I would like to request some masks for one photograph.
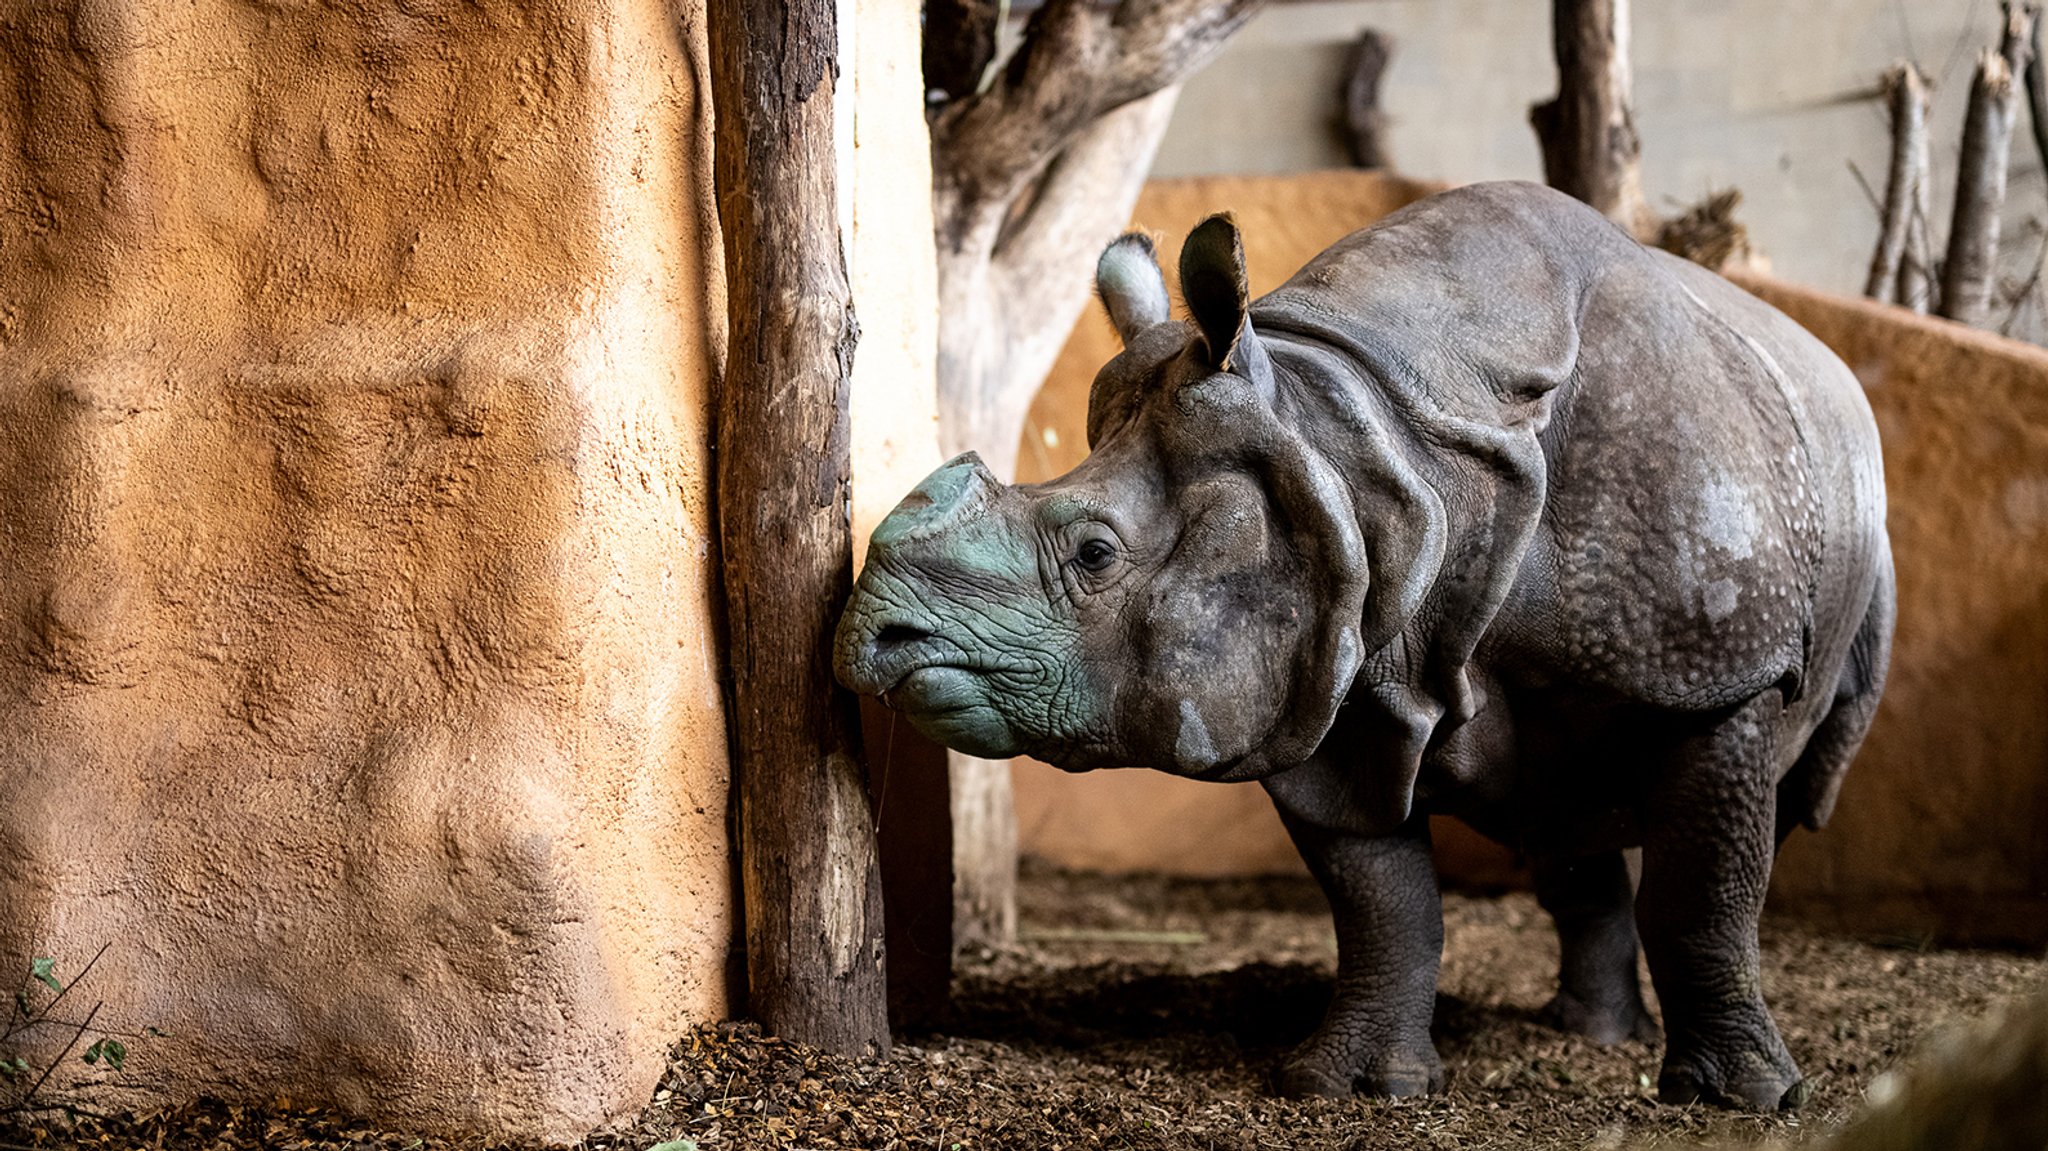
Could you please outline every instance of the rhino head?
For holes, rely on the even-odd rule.
[[[1300,433],[1298,403],[1250,322],[1242,245],[1235,224],[1222,215],[1199,225],[1184,247],[1179,274],[1192,321],[1174,321],[1150,240],[1132,233],[1111,244],[1098,263],[1097,287],[1124,347],[1093,381],[1088,415],[1089,459],[1068,474],[1043,484],[1004,486],[969,452],[927,477],[879,526],[836,638],[835,671],[849,689],[879,696],[932,739],[979,757],[1034,756],[1071,770],[1138,765],[1219,781],[1259,778],[1305,760],[1324,738],[1366,655],[1396,631],[1418,594],[1404,585],[1369,598],[1371,576],[1349,485]]]

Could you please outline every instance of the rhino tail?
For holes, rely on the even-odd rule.
[[[1778,785],[1777,837],[1780,844],[1796,825],[1819,831],[1830,817],[1843,780],[1872,723],[1887,675],[1895,610],[1895,579],[1889,550],[1885,551],[1864,619],[1855,637],[1839,679],[1833,704],[1791,770]]]

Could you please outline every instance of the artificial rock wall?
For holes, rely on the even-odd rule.
[[[103,1002],[101,1024],[168,1035],[138,1040],[106,1103],[214,1096],[336,1105],[388,1123],[562,1139],[643,1101],[687,1023],[724,1014],[731,919],[723,729],[712,587],[707,408],[724,315],[711,196],[705,24],[698,0],[352,0],[321,6],[219,0],[165,6],[130,0],[8,0],[0,10],[0,952],[9,972],[44,954],[68,973],[107,947],[80,998]]]
[[[1834,926],[1904,938],[2033,944],[2048,938],[2048,676],[2048,435],[2048,352],[1957,325],[1770,279],[1742,282],[1816,333],[1863,379],[1882,434],[1900,599],[1891,678],[1873,730],[1849,775],[1830,827],[1819,833],[1795,832],[1777,863],[1770,906]],[[1207,875],[1300,871],[1301,863],[1257,784],[1210,785],[1143,770],[1070,775],[1021,759],[1014,768],[1022,850],[1067,866]],[[1152,181],[1135,211],[1135,226],[1156,230],[1169,269],[1187,230],[1209,212],[1232,209],[1242,227],[1253,290],[1268,291],[1330,242],[1431,191],[1430,186],[1360,171]],[[1019,461],[1026,480],[1062,473],[1085,456],[1086,393],[1094,373],[1118,348],[1100,310],[1083,317],[1033,409]],[[1438,864],[1448,881],[1486,887],[1517,881],[1516,859],[1452,821],[1436,822]]]

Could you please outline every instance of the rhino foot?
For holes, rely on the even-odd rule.
[[[1650,1045],[1656,1044],[1661,1038],[1661,1029],[1639,999],[1617,1005],[1589,1003],[1561,990],[1538,1014],[1545,1024],[1567,1033],[1583,1036],[1602,1046],[1610,1046],[1630,1040]]]
[[[1431,1048],[1419,1054],[1389,1055],[1363,1068],[1351,1068],[1335,1057],[1297,1051],[1276,1073],[1276,1088],[1285,1097],[1348,1097],[1354,1094],[1387,1097],[1406,1097],[1440,1092],[1446,1087],[1446,1075],[1436,1052]]]
[[[1811,1084],[1793,1067],[1756,1072],[1738,1078],[1723,1079],[1712,1071],[1692,1066],[1666,1065],[1658,1080],[1659,1102],[1674,1104],[1706,1103],[1730,1109],[1762,1112],[1799,1110],[1811,1095]]]

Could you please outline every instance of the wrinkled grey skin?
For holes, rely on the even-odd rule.
[[[1236,227],[1217,216],[1191,234],[1180,268],[1192,322],[1173,321],[1149,242],[1127,236],[1105,253],[1097,281],[1126,348],[1098,374],[1089,404],[1090,458],[1057,481],[1004,489],[969,454],[928,477],[880,527],[837,637],[836,671],[849,688],[881,696],[934,738],[979,756],[1030,754],[1073,770],[1139,764],[1207,780],[1261,779],[1334,908],[1340,947],[1337,992],[1325,1022],[1279,1073],[1288,1092],[1410,1094],[1439,1089],[1444,1073],[1428,1036],[1443,933],[1425,815],[1446,812],[1529,854],[1563,948],[1554,1022],[1605,1042],[1656,1037],[1636,980],[1638,931],[1668,1028],[1659,1095],[1755,1108],[1797,1106],[1806,1091],[1760,994],[1756,926],[1775,849],[1794,825],[1821,826],[1874,711],[1888,662],[1894,594],[1876,430],[1856,379],[1821,344],[1782,315],[1705,270],[1640,246],[1576,201],[1535,185],[1495,184],[1445,192],[1327,250],[1276,292],[1248,305]],[[1643,865],[1634,897],[1622,849],[1640,845]]]

